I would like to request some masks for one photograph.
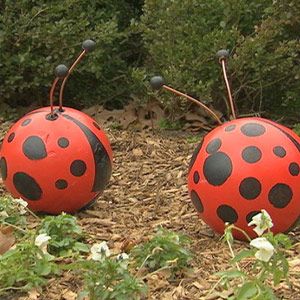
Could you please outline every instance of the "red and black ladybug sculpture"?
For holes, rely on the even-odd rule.
[[[95,42],[87,40],[82,44],[83,50],[70,69],[63,65],[59,65],[56,69],[56,77],[50,90],[50,107],[43,107],[27,114],[13,125],[4,138],[0,154],[0,164],[2,179],[8,191],[15,197],[20,197],[26,200],[33,211],[55,214],[63,212],[73,213],[91,204],[103,191],[111,176],[112,164],[112,152],[109,141],[105,134],[91,117],[77,110],[62,106],[63,89],[67,79],[75,66],[86,53],[93,50]],[[56,85],[61,78],[62,80],[59,99],[59,106],[53,107],[53,96]]]
[[[300,178],[299,174],[300,154],[300,139],[292,130],[266,119],[253,117],[236,119],[234,107],[229,84],[227,79],[225,63],[229,52],[221,50],[218,55],[227,89],[233,120],[223,124],[213,111],[197,100],[187,95],[177,91],[165,85],[161,77],[156,76],[151,79],[152,88],[158,89],[162,87],[178,95],[185,97],[206,109],[209,114],[220,124],[205,136],[195,150],[190,163],[188,177],[188,188],[191,199],[200,217],[214,230],[222,234],[226,222],[234,224],[248,233],[252,238],[255,234],[248,224],[254,215],[264,209],[270,214],[274,224],[272,231],[276,233],[289,231],[298,221],[300,214]],[[234,236],[239,239],[244,239],[244,235],[234,230]]]

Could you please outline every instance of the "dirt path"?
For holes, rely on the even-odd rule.
[[[228,268],[228,261],[230,257],[228,249],[213,233],[198,217],[188,195],[186,180],[188,165],[195,143],[188,143],[187,134],[169,133],[153,133],[121,131],[108,131],[114,153],[114,163],[113,174],[109,186],[93,208],[79,215],[80,223],[91,236],[91,242],[106,240],[112,249],[118,252],[124,243],[145,240],[153,234],[156,227],[161,225],[174,231],[184,233],[192,238],[192,250],[195,255],[193,263],[195,272],[170,283],[162,274],[154,274],[146,279],[149,289],[149,299],[159,299],[163,300],[176,299],[180,300],[189,299],[204,299],[211,287],[216,283],[217,279],[213,274],[218,271]],[[79,287],[79,282],[68,273],[59,278],[52,280],[41,296],[37,298],[50,300],[59,299],[72,300]],[[284,299],[300,299],[300,264],[291,269],[291,287],[283,284],[278,288],[278,295]],[[289,234],[297,245],[290,254],[293,259],[300,259],[300,231]],[[218,295],[214,292],[206,299],[228,299],[228,294]],[[237,242],[235,250],[245,246],[241,243]],[[25,297],[9,299],[31,299]]]

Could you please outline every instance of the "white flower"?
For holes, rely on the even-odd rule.
[[[44,233],[43,234],[39,234],[36,238],[35,241],[35,245],[39,247],[45,255],[46,254],[48,253],[47,250],[48,243],[51,238],[51,237]]]
[[[122,253],[118,255],[117,255],[116,259],[119,263],[120,265],[123,269],[127,269],[129,260],[129,258],[128,254],[123,252],[124,253]]]
[[[91,247],[91,258],[94,260],[98,261],[102,261],[106,257],[110,256],[110,251],[106,242],[104,240],[103,242],[95,244]]]
[[[268,262],[272,256],[274,252],[274,248],[272,244],[264,237],[258,237],[260,238],[253,239],[250,243],[250,245],[258,249],[260,249],[255,253],[255,257],[259,260],[266,262]]]
[[[25,214],[27,212],[26,209],[27,205],[28,207],[28,203],[21,198],[17,199],[14,199],[14,202],[16,202],[19,208],[19,211],[21,215]]]
[[[263,209],[262,208],[261,213],[256,214],[252,219],[252,221],[248,223],[248,227],[249,226],[255,225],[256,226],[253,230],[257,233],[258,236],[261,236],[265,230],[269,229],[274,226],[271,218],[267,211]]]

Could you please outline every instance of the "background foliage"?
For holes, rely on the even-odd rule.
[[[226,95],[215,53],[222,48],[230,49],[231,57],[228,67],[236,101],[241,113],[262,112],[266,115],[286,115],[295,116],[300,107],[300,45],[299,38],[300,16],[300,2],[296,0],[227,0],[137,0],[133,1],[119,0],[81,1],[77,0],[59,1],[34,1],[18,0],[16,3],[12,1],[3,1],[0,5],[0,102],[4,101],[12,105],[27,104],[37,100],[46,104],[55,66],[63,62],[69,65],[80,51],[80,43],[87,38],[93,38],[97,43],[97,48],[78,68],[66,88],[65,104],[79,107],[101,102],[111,107],[118,107],[131,98],[146,102],[151,93],[147,82],[153,74],[162,74],[170,85],[205,101],[225,112],[224,98]],[[187,109],[186,104],[166,93],[162,93],[159,97],[168,111]]]

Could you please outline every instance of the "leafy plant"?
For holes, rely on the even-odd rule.
[[[226,94],[220,70],[215,54],[219,49],[229,49],[231,54],[228,67],[235,100],[241,112],[270,112],[280,114],[286,113],[295,114],[300,105],[300,90],[298,82],[300,70],[299,40],[296,33],[300,20],[300,3],[296,0],[260,1],[232,0],[228,1],[214,0],[210,1],[202,0],[165,1],[151,0],[145,0],[144,10],[139,27],[143,37],[145,48],[148,52],[143,69],[147,69],[148,74],[160,74],[165,77],[167,83],[178,89],[211,103],[225,113],[227,108],[224,104]],[[175,113],[189,108],[189,104],[167,93],[161,93],[160,96],[166,108]]]
[[[27,203],[24,200],[20,199],[15,199],[12,197],[8,195],[3,195],[0,199],[0,224],[7,225],[17,226],[18,227],[22,230],[25,228],[27,223],[25,215],[27,211],[26,212],[26,207]]]
[[[190,242],[187,236],[182,235],[162,228],[158,228],[157,232],[153,238],[147,242],[137,246],[132,250],[132,255],[134,259],[137,266],[147,268],[151,272],[155,271],[162,268],[171,270],[172,275],[181,270],[188,269],[190,260],[191,260],[192,256],[191,252],[187,248]]]
[[[256,226],[255,230],[259,237],[252,240],[245,234],[250,243],[250,249],[245,249],[234,255],[232,248],[233,241],[232,230],[238,230],[244,232],[232,224],[225,227],[224,239],[228,244],[233,258],[230,263],[236,267],[225,271],[218,272],[217,275],[221,278],[218,282],[223,288],[227,289],[230,287],[234,289],[234,295],[230,296],[229,300],[236,300],[259,299],[270,300],[277,299],[269,283],[271,279],[276,287],[282,280],[288,280],[289,265],[284,252],[291,247],[291,240],[284,234],[279,233],[274,235],[270,230],[273,225],[270,216],[263,209],[261,213],[253,217],[253,220],[248,224]],[[238,264],[245,259],[251,260],[252,266],[244,269]]]
[[[140,38],[132,36],[128,28],[131,18],[139,16],[142,4],[140,0],[131,1],[119,0],[103,1],[105,0],[83,2],[79,0],[68,1],[67,5],[59,1],[32,1],[21,0],[16,4],[10,1],[2,1],[0,7],[0,87],[1,101],[5,101],[11,105],[20,105],[29,104],[33,102],[48,103],[48,94],[51,83],[54,78],[53,72],[56,65],[63,63],[70,65],[81,48],[81,42],[85,39],[90,38],[96,41],[97,47],[85,63],[78,68],[77,74],[67,85],[65,98],[65,104],[87,105],[97,102],[122,102],[124,97],[129,95],[128,86],[128,66],[135,63],[138,51],[142,47],[138,45]]]
[[[300,136],[300,123],[298,123],[294,125],[293,130],[294,130],[296,134]]]
[[[178,121],[172,121],[168,119],[164,119],[166,118],[159,120],[159,126],[161,129],[172,130],[178,130],[182,128],[182,124],[181,122],[177,120]]]
[[[101,261],[88,260],[75,263],[72,267],[78,270],[84,271],[83,282],[84,290],[79,295],[79,299],[82,299],[87,296],[92,300],[102,299],[103,300],[111,299],[118,300],[134,299],[133,300],[141,299],[141,296],[145,294],[146,290],[144,283],[130,274],[127,269],[122,266],[118,260],[107,258]]]
[[[46,234],[51,237],[48,249],[50,254],[57,256],[68,256],[80,253],[81,252],[89,252],[89,247],[85,244],[80,241],[83,239],[83,233],[81,227],[77,223],[76,217],[63,213],[61,215],[55,216],[48,216],[43,219],[39,230],[39,234]]]
[[[47,283],[47,278],[51,275],[59,273],[56,265],[52,262],[50,257],[37,246],[35,245],[33,240],[28,240],[21,243],[18,243],[14,249],[11,249],[2,255],[0,255],[0,296],[11,290],[18,290],[27,291],[33,288],[39,288]]]

